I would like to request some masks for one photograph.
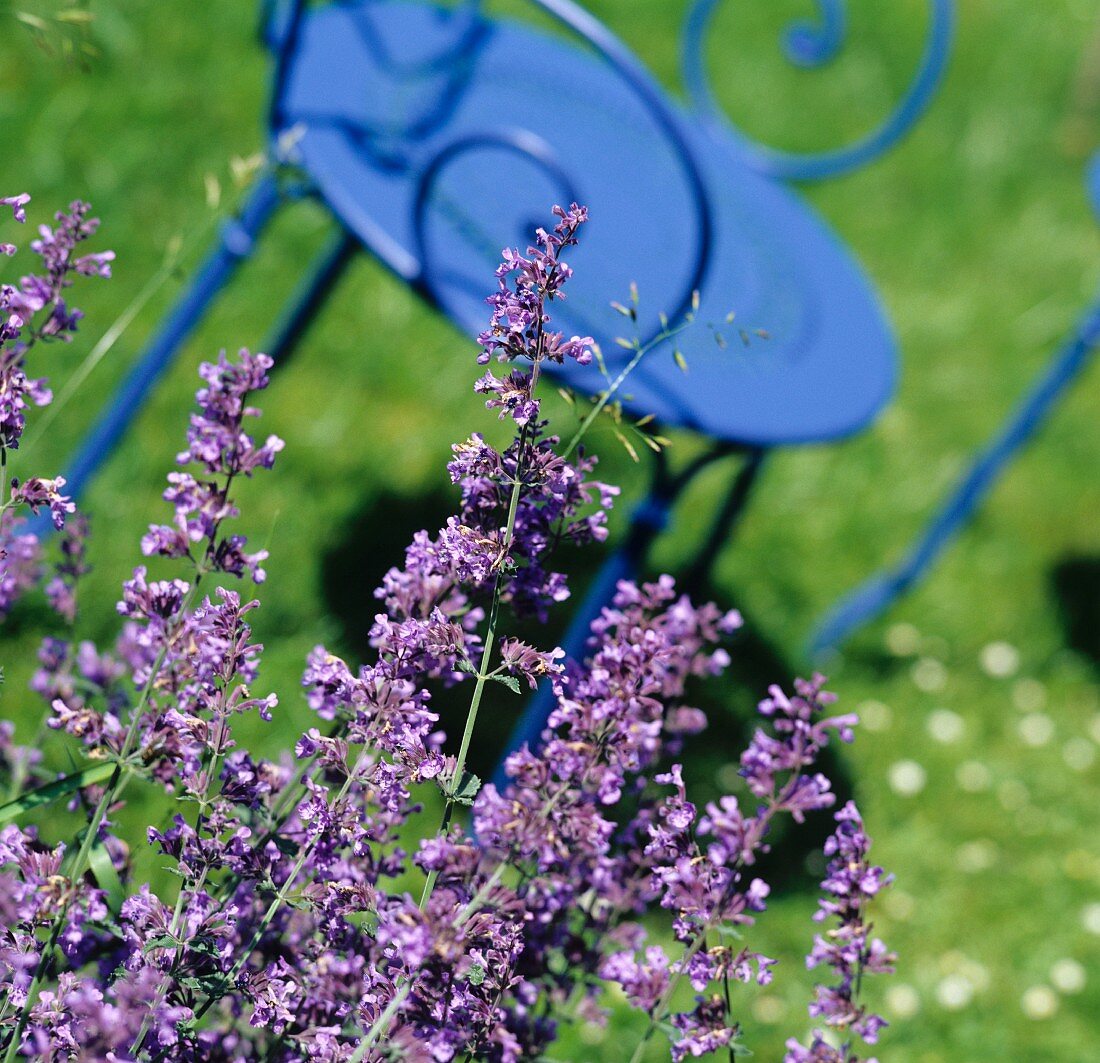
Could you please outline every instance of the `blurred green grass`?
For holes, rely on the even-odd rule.
[[[1100,558],[1097,403],[1100,370],[1094,364],[922,588],[855,640],[831,671],[845,707],[863,707],[869,724],[848,756],[879,858],[899,876],[876,921],[901,958],[892,986],[873,987],[893,1021],[878,1057],[906,1062],[1100,1059],[1100,767],[1100,698],[1094,666],[1069,646],[1052,573],[1069,558]],[[1100,17],[1088,0],[976,0],[963,6],[948,79],[933,109],[906,143],[865,171],[804,192],[864,262],[898,331],[904,358],[900,394],[872,430],[842,444],[777,454],[735,545],[721,556],[718,589],[796,663],[813,619],[837,596],[903,547],[1048,356],[1100,279],[1095,228],[1081,179],[1100,116]],[[266,396],[264,426],[289,441],[275,473],[243,486],[244,524],[273,553],[256,628],[267,645],[263,683],[283,693],[283,710],[259,738],[269,750],[290,742],[308,716],[295,690],[304,656],[317,641],[346,646],[349,634],[326,600],[326,557],[358,545],[364,559],[343,590],[367,598],[395,531],[362,520],[409,513],[441,486],[449,441],[487,422],[471,392],[471,345],[375,265],[355,265],[301,351]],[[50,377],[60,382],[159,265],[177,234],[195,254],[213,215],[203,198],[208,173],[229,189],[229,158],[260,151],[266,67],[249,3],[194,6],[141,1],[94,4],[98,56],[84,71],[43,54],[10,19],[0,35],[0,189],[32,192],[36,220],[76,195],[90,199],[105,223],[101,243],[119,252],[114,281],[82,286],[87,325],[73,348],[48,350]],[[81,634],[104,640],[116,629],[112,605],[146,523],[160,518],[163,475],[179,446],[198,361],[224,347],[257,346],[328,227],[322,212],[306,203],[287,212],[199,330],[87,500],[96,531]],[[811,5],[786,0],[772,4],[727,4],[717,16],[710,59],[723,102],[746,128],[783,146],[825,146],[865,128],[900,91],[920,49],[924,4],[852,3],[850,46],[826,72],[787,69],[774,47],[780,28]],[[755,943],[784,963],[774,988],[745,996],[746,1040],[762,1060],[780,1059],[783,1037],[804,1032],[810,979],[799,968],[812,934],[810,896],[780,897]],[[186,273],[182,269],[129,332],[26,467],[54,469],[122,374]],[[602,0],[590,4],[675,90],[679,2]],[[26,691],[40,616],[19,614],[0,651],[7,676],[0,707],[30,737],[39,710]],[[657,553],[653,566],[675,570],[697,533],[690,516],[716,503],[721,478],[701,479]],[[562,1058],[618,1061],[637,1027],[618,1017],[607,1035],[588,1030],[562,1048]],[[643,479],[605,431],[594,439],[613,478],[635,498]],[[1085,968],[1084,987],[1075,991],[1070,960]]]

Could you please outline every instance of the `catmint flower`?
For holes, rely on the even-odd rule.
[[[25,206],[31,199],[30,195],[26,193],[21,193],[14,196],[0,197],[0,205],[11,207],[16,222],[25,223],[26,219]]]
[[[36,516],[42,506],[48,507],[55,528],[59,530],[64,528],[67,516],[75,512],[76,507],[69,497],[62,494],[61,490],[66,484],[64,477],[48,478],[32,477],[21,484],[18,480],[13,480],[11,487],[11,501],[15,504],[26,504]]]
[[[728,1045],[738,1034],[738,1026],[728,1024],[726,1003],[720,995],[697,998],[696,1006],[691,1012],[678,1014],[673,1017],[672,1023],[680,1035],[672,1041],[672,1060],[677,1063],[689,1057],[694,1058],[709,1055]]]
[[[273,434],[259,447],[243,427],[246,417],[258,417],[258,411],[246,404],[249,394],[267,387],[271,358],[242,349],[236,361],[230,361],[223,351],[216,363],[203,363],[199,372],[206,385],[195,394],[201,411],[193,415],[188,433],[189,447],[177,456],[178,464],[198,463],[211,479],[198,479],[190,473],[171,473],[163,497],[175,507],[172,525],[151,525],[141,544],[144,555],[174,558],[191,557],[193,546],[205,544],[197,559],[215,571],[239,577],[247,575],[258,584],[267,576],[262,566],[268,551],[247,552],[244,536],[219,534],[223,522],[239,514],[228,495],[229,485],[236,476],[251,476],[259,468],[270,469],[285,444]]]
[[[69,338],[82,314],[66,305],[63,293],[73,283],[73,274],[109,276],[112,251],[76,257],[76,247],[95,233],[99,221],[87,218],[88,204],[73,202],[69,211],[57,214],[57,228],[42,226],[30,247],[41,257],[44,273],[28,273],[16,284],[0,284],[0,452],[18,449],[25,430],[27,409],[49,405],[53,395],[45,379],[29,377],[25,361],[30,348],[39,341]],[[10,512],[13,507],[27,506],[36,515],[41,507],[48,507],[54,527],[61,529],[76,507],[62,492],[64,478],[29,476],[21,485],[17,479],[12,482],[10,498],[0,514],[0,619],[7,614],[16,600],[39,582],[43,571],[37,560],[39,552],[33,536],[18,533],[19,519]],[[65,618],[76,614],[71,582],[62,573],[51,583],[47,598]],[[16,222],[26,222],[26,193],[0,198],[0,205],[11,207]],[[0,254],[15,254],[15,245],[2,243]]]
[[[877,1042],[879,1031],[888,1024],[883,1018],[867,1010],[857,999],[863,975],[892,973],[895,958],[880,940],[872,937],[864,917],[866,904],[890,883],[893,877],[868,862],[870,840],[863,829],[862,819],[854,803],[849,802],[835,814],[837,829],[825,842],[824,853],[830,858],[822,888],[825,893],[813,918],[819,922],[836,918],[838,926],[824,935],[817,935],[806,963],[810,969],[823,965],[831,967],[840,980],[833,986],[818,985],[808,1013],[841,1032],[852,1031],[869,1044]],[[822,1060],[848,1063],[856,1059],[849,1044],[838,1050],[828,1046],[816,1030],[809,1050],[794,1040],[788,1042],[787,1063]]]
[[[483,365],[495,357],[502,362],[525,359],[537,366],[540,362],[549,361],[560,364],[568,357],[583,365],[591,361],[594,342],[591,337],[574,336],[567,340],[562,333],[550,331],[546,326],[550,319],[545,306],[553,300],[564,298],[564,287],[573,270],[559,257],[564,249],[577,243],[577,231],[587,220],[587,210],[574,204],[568,210],[554,207],[559,221],[551,233],[537,229],[537,246],[529,247],[526,257],[514,249],[504,249],[502,265],[497,269],[498,291],[487,299],[493,310],[489,328],[478,337],[483,349],[477,361]],[[534,374],[516,370],[500,381],[489,370],[475,387],[476,391],[491,394],[486,406],[501,409],[501,419],[510,415],[518,426],[525,427],[539,418],[539,402],[533,395]]]
[[[564,668],[558,662],[566,655],[559,647],[546,654],[515,638],[508,638],[501,641],[500,652],[501,665],[510,673],[525,678],[531,690],[537,689],[539,678],[563,674]]]
[[[18,600],[32,587],[38,584],[42,573],[40,545],[37,536],[23,531],[25,520],[9,511],[0,512],[0,618],[6,616]]]

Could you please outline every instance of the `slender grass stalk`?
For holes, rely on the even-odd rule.
[[[644,358],[648,354],[659,345],[674,337],[691,325],[694,319],[690,314],[679,325],[662,327],[661,331],[645,344],[635,341],[632,347],[634,353],[630,360],[610,384],[599,396],[597,401],[585,417],[562,453],[562,458],[568,458],[580,443],[592,424]]]

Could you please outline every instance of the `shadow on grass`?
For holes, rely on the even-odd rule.
[[[1063,627],[1066,645],[1089,661],[1094,668],[1100,671],[1100,557],[1070,556],[1059,561],[1052,569],[1049,576],[1052,591]]]
[[[405,549],[417,529],[438,529],[453,512],[453,494],[438,492],[417,497],[386,493],[370,497],[347,523],[339,544],[322,559],[322,587],[328,612],[340,625],[340,652],[354,662],[370,658],[368,632],[380,605],[372,593],[388,569],[403,558]],[[737,761],[759,719],[754,707],[773,682],[790,691],[795,673],[780,649],[761,634],[761,630],[748,616],[731,649],[732,665],[722,678],[695,687],[695,701],[710,718],[709,730],[688,743],[682,755],[688,791],[698,808],[730,791],[744,793],[736,776]],[[801,828],[784,820],[772,835],[772,852],[753,870],[776,888],[815,888],[824,866],[820,847],[833,826],[831,812],[812,814]],[[486,779],[504,750],[503,744],[515,718],[510,716],[486,725],[470,756],[470,769]],[[567,574],[577,597],[595,574],[605,552],[591,548],[562,557],[560,566]],[[563,637],[569,611],[563,609],[545,625],[523,624],[510,633],[541,646],[553,645]],[[852,796],[852,783],[842,755],[832,748],[826,750],[819,768],[832,782],[840,804]],[[443,719],[454,718],[465,712],[467,694],[461,687],[435,694],[432,702]],[[723,609],[733,607],[729,592],[705,584],[695,598],[715,600]],[[495,704],[488,711],[500,711]]]

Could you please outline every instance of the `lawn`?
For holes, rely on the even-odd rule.
[[[900,957],[897,977],[871,990],[892,1022],[879,1058],[926,1063],[1100,1059],[1100,676],[1100,440],[1094,364],[921,588],[856,638],[828,668],[844,706],[862,712],[866,726],[845,758],[881,861],[898,875],[875,924]],[[1091,298],[1100,276],[1096,230],[1081,180],[1100,119],[1100,17],[1088,0],[977,0],[963,5],[948,80],[930,113],[898,150],[859,173],[803,192],[855,251],[880,292],[904,351],[899,394],[875,426],[850,442],[776,454],[736,542],[722,553],[712,593],[745,611],[757,659],[712,693],[721,738],[760,695],[761,660],[809,671],[802,647],[816,617],[842,592],[901,551]],[[97,1],[93,35],[99,53],[82,68],[36,48],[28,31],[0,12],[0,193],[32,192],[37,219],[77,195],[92,201],[118,258],[113,281],[83,286],[87,324],[73,347],[49,349],[49,375],[60,383],[182,239],[182,263],[33,453],[35,470],[55,469],[136,354],[234,194],[231,160],[263,150],[262,113],[268,70],[249,5]],[[267,648],[262,684],[284,693],[278,718],[258,739],[270,752],[306,726],[310,713],[295,689],[306,652],[320,641],[357,657],[372,610],[370,590],[413,531],[444,513],[447,444],[488,422],[470,388],[476,370],[471,345],[373,262],[357,262],[298,354],[265,396],[265,427],[288,440],[275,472],[240,491],[246,526],[272,553],[256,626]],[[157,494],[182,438],[197,363],[223,347],[258,346],[330,224],[321,209],[303,203],[282,217],[191,341],[86,500],[96,530],[81,635],[104,640],[115,630],[114,590],[135,562],[141,531],[166,511]],[[774,45],[780,27],[810,4],[728,4],[717,17],[711,58],[722,100],[745,127],[784,146],[822,147],[866,128],[901,89],[920,49],[925,4],[851,4],[852,42],[833,67],[818,73],[786,69]],[[805,1032],[810,978],[799,968],[812,934],[813,893],[792,887],[779,894],[755,944],[783,962],[774,988],[745,996],[746,1040],[763,1060],[780,1059],[784,1037]],[[675,91],[680,2],[601,0],[590,4]],[[6,678],[0,708],[30,738],[40,711],[26,688],[43,614],[23,609],[6,628],[1,654]],[[716,473],[693,488],[652,560],[654,569],[677,571],[701,530],[691,517],[715,504],[723,483]],[[633,1033],[616,1023],[608,1033],[586,1028],[562,1048],[562,1058],[617,1061]],[[608,476],[636,498],[645,479],[605,427],[592,436]],[[731,770],[712,754],[698,780],[703,790],[724,784]]]

